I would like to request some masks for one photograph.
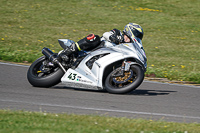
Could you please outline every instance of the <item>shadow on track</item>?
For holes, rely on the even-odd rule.
[[[170,93],[174,93],[178,91],[159,90],[152,90],[138,89],[137,91],[137,89],[129,93],[125,94],[112,94],[115,95],[128,95],[143,96],[152,96],[165,95],[169,95]],[[68,87],[62,86],[55,86],[51,88],[54,89],[66,89],[78,91],[89,92],[102,93],[106,93],[110,94],[106,91],[104,90],[92,90],[81,88]]]
[[[129,93],[128,95],[133,95],[146,96],[150,96],[165,95],[170,95],[168,94],[176,92],[178,91],[174,91],[162,90],[151,90],[137,89],[139,90],[135,90]]]

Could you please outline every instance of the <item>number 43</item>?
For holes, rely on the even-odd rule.
[[[78,74],[69,73],[71,74],[67,77],[71,80],[75,80],[76,79],[76,75]]]

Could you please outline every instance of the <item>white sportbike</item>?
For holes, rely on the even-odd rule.
[[[98,47],[91,51],[81,51],[77,53],[70,55],[67,61],[62,60],[58,55],[62,52],[57,53],[53,53],[49,48],[43,48],[42,52],[44,55],[36,60],[29,68],[27,75],[28,80],[30,84],[36,87],[50,87],[55,85],[61,82],[68,87],[82,88],[86,89],[99,90],[105,90],[110,93],[121,94],[130,92],[134,90],[143,82],[144,78],[144,74],[146,71],[147,65],[146,60],[147,62],[146,56],[141,43],[140,40],[137,40],[133,43],[124,43],[117,45],[113,43],[103,40]],[[73,41],[66,39],[59,39],[59,42],[62,48],[64,48],[68,45],[70,45]]]

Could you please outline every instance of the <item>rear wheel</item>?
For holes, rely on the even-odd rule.
[[[61,79],[64,74],[64,73],[59,67],[54,65],[45,58],[45,56],[42,56],[34,62],[33,63],[29,68],[27,73],[27,77],[30,84],[36,87],[49,87],[53,86],[57,84],[61,81]]]
[[[107,77],[105,81],[105,89],[110,93],[121,94],[130,92],[134,90],[143,82],[144,78],[144,72],[142,68],[140,66],[136,65],[132,65],[129,71],[124,72],[124,75],[122,76],[115,76],[117,71],[118,73],[121,69],[121,67],[119,67],[111,72]]]

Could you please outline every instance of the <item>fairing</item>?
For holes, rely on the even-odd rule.
[[[147,64],[146,63],[146,56],[141,44],[137,42],[133,43],[125,43],[117,45],[114,44],[109,42],[105,41],[105,47],[97,50],[96,51],[88,52],[88,54],[80,63],[77,68],[73,69],[68,69],[66,73],[64,75],[61,80],[62,82],[71,86],[74,86],[82,88],[91,89],[89,88],[95,89],[93,88],[99,89],[103,89],[103,82],[102,84],[103,77],[106,67],[115,62],[123,60],[132,58],[136,60],[136,62],[133,62],[138,64],[146,71]],[[92,67],[88,67],[87,62],[97,55],[103,55],[98,59],[93,62]]]

